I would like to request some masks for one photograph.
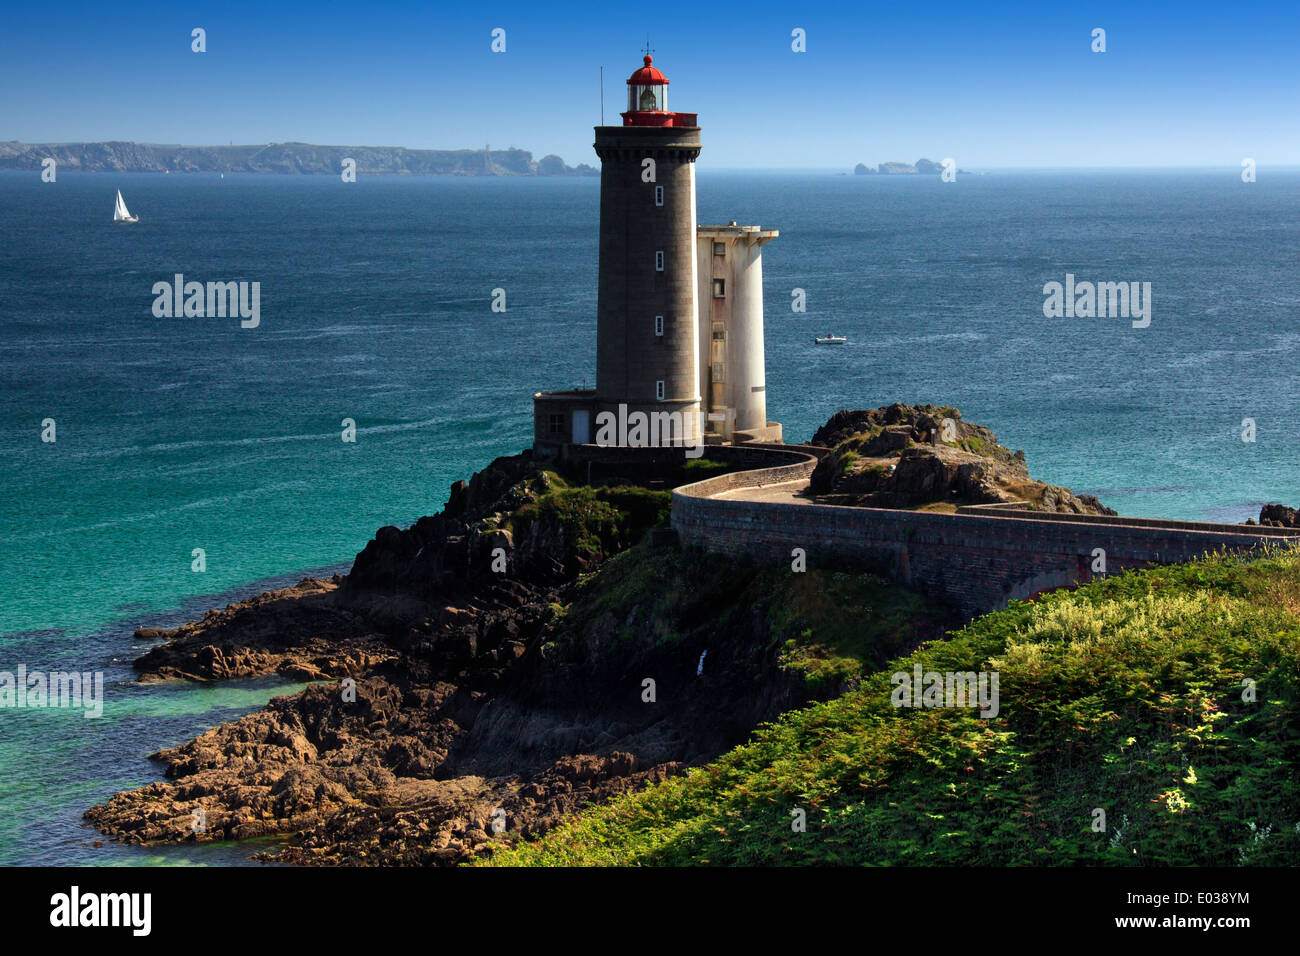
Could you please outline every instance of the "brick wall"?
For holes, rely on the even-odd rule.
[[[808,455],[801,464],[777,461],[765,468],[728,474],[673,490],[672,525],[684,546],[753,558],[760,563],[791,563],[793,548],[803,548],[811,565],[822,559],[850,560],[892,578],[920,592],[948,601],[970,616],[1052,588],[1090,581],[1095,548],[1104,548],[1107,572],[1189,560],[1213,551],[1249,551],[1273,545],[1300,544],[1300,532],[1278,534],[1276,529],[1169,522],[1163,527],[1134,518],[1096,522],[1027,517],[1022,513],[948,514],[853,507],[752,502],[708,497],[722,491],[792,480],[810,474],[816,459]]]

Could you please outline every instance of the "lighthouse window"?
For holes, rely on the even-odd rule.
[[[658,314],[654,319],[654,328],[656,336],[662,336],[664,333],[664,316]]]
[[[713,278],[713,297],[717,298],[721,298],[725,297],[725,279],[719,278]]]
[[[656,400],[663,400],[665,396],[665,384],[663,380],[656,380]]]
[[[660,207],[664,205],[664,187],[660,185],[655,187],[655,205]]]
[[[663,251],[656,251],[655,256],[655,267],[656,271],[664,271],[664,255]]]
[[[724,365],[721,363],[714,363],[712,366],[712,382],[724,382]]]
[[[563,414],[550,414],[548,417],[548,428],[550,434],[562,434],[564,430],[565,419]]]
[[[713,244],[713,254],[716,256],[725,256],[725,243],[715,241]]]
[[[666,84],[653,84],[649,85],[631,84],[627,87],[628,99],[628,111],[647,111],[662,112],[668,110],[668,88]]]

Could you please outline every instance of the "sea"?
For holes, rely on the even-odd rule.
[[[140,849],[103,840],[80,815],[115,792],[162,778],[149,756],[298,688],[274,679],[195,686],[136,684],[129,662],[148,646],[131,639],[138,626],[169,627],[300,576],[343,571],[381,525],[403,525],[443,507],[451,483],[531,443],[531,394],[594,383],[599,179],[595,178],[446,178],[143,174],[0,172],[0,672],[78,670],[104,674],[104,715],[87,719],[79,709],[0,708],[0,864],[242,864],[251,847],[212,845]],[[805,441],[833,412],[900,402],[950,404],[1025,454],[1033,476],[1094,495],[1123,514],[1239,523],[1269,501],[1300,505],[1300,170],[1262,170],[1247,184],[1236,169],[972,171],[947,184],[938,177],[718,170],[697,169],[700,223],[750,222],[781,233],[763,248],[768,411],[790,441]],[[155,285],[188,280],[260,283],[260,320],[154,316]],[[1150,325],[1137,329],[1128,317],[1045,317],[1046,283],[1150,282]],[[139,223],[115,226],[110,215],[118,188]],[[827,332],[848,337],[844,346],[813,345]]]

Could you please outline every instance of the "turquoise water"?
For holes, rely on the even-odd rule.
[[[263,588],[267,579],[344,567],[381,524],[403,524],[442,507],[450,482],[530,443],[531,393],[593,382],[598,179],[338,179],[67,174],[43,185],[36,174],[2,173],[0,179],[0,605],[0,669],[106,669],[109,716],[94,722],[69,712],[0,711],[0,862],[138,861],[150,854],[83,845],[95,837],[76,822],[88,804],[158,776],[142,755],[260,705],[278,689],[263,683],[208,688],[131,685],[132,628],[175,622]],[[1300,408],[1292,378],[1300,353],[1300,172],[1266,170],[1249,186],[1233,171],[1000,173],[958,179],[715,172],[699,167],[700,222],[753,221],[782,233],[764,248],[769,414],[802,441],[835,410],[906,401],[950,402],[1026,454],[1034,476],[1093,493],[1124,514],[1240,522],[1267,500],[1300,504]],[[1042,286],[1069,273],[1090,281],[1151,281],[1154,301],[1151,328],[1136,330],[1124,319],[1044,319]],[[152,286],[180,272],[195,280],[261,282],[261,326],[242,330],[237,319],[154,318]],[[178,850],[167,859],[229,862],[240,850]],[[141,221],[132,227],[109,222],[116,187]],[[813,334],[847,334],[844,348],[814,348]],[[791,312],[791,289],[807,290],[808,313]],[[357,442],[340,441],[341,419],[356,420]],[[508,312],[491,311],[492,289],[506,289]],[[1240,440],[1244,417],[1257,420],[1257,442]],[[43,419],[56,420],[57,442],[40,441]],[[206,550],[206,572],[191,571],[193,548]]]
[[[43,671],[73,670],[103,673],[103,717],[90,719],[76,708],[13,709],[0,712],[0,865],[131,865],[188,863],[226,865],[246,862],[250,849],[233,845],[168,848],[133,848],[109,842],[80,820],[85,809],[118,791],[161,778],[161,766],[151,763],[145,755],[161,748],[181,744],[208,728],[262,707],[271,697],[296,692],[306,685],[268,679],[199,686],[177,683],[146,685],[135,683],[130,663],[142,646],[129,638],[134,627],[146,623],[172,626],[199,615],[209,607],[238,597],[232,593],[187,601],[170,613],[129,618],[103,630],[69,640],[63,631],[35,632],[8,638],[0,668],[14,671],[20,661]],[[271,579],[266,586],[284,586],[288,579]]]

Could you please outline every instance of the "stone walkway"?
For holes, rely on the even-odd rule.
[[[806,497],[800,497],[798,493],[807,489],[809,483],[806,478],[794,481],[774,484],[756,488],[747,488],[735,489],[711,496],[718,499],[729,499],[755,502],[809,505],[816,503]]]

